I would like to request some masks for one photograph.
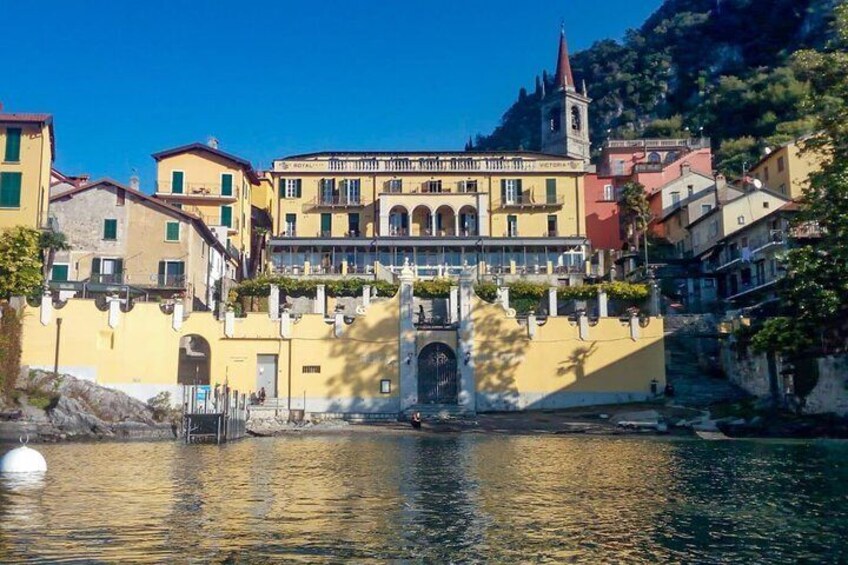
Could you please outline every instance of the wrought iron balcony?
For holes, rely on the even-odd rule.
[[[540,196],[536,196],[535,191],[530,189],[515,195],[515,197],[502,200],[500,207],[504,209],[548,208],[559,208],[563,206],[564,202],[564,197],[560,195],[552,196],[544,195]]]
[[[361,198],[348,198],[347,196],[334,194],[333,196],[327,195],[319,196],[304,206],[305,209],[334,208],[361,208],[367,205]]]
[[[203,199],[225,201],[237,201],[239,197],[239,190],[237,186],[232,186],[229,194],[224,194],[223,185],[219,183],[186,183],[176,186],[177,191],[174,190],[175,187],[171,181],[157,181],[156,186],[156,195],[163,198],[186,199]]]

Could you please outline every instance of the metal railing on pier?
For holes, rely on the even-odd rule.
[[[218,444],[242,438],[246,435],[246,424],[248,413],[248,399],[246,394],[241,394],[227,386],[189,385],[183,388],[183,434],[186,443],[214,442]]]

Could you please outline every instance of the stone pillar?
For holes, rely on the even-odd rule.
[[[49,292],[43,292],[42,297],[40,311],[40,323],[45,326],[49,324],[52,318],[53,311],[52,294]]]
[[[334,337],[341,337],[344,331],[344,316],[343,312],[337,311],[334,314]]]
[[[230,338],[234,337],[235,314],[232,309],[228,309],[224,317],[224,331],[225,337]]]
[[[460,234],[460,225],[459,221],[460,217],[459,213],[455,211],[454,214],[454,236],[459,236]]]
[[[632,314],[630,320],[630,333],[632,341],[637,341],[640,335],[640,330],[639,319],[636,314]]]
[[[659,286],[656,280],[651,276],[649,280],[650,289],[651,293],[650,300],[650,316],[661,316],[660,299],[660,293]]]
[[[290,339],[292,336],[292,321],[290,312],[286,310],[281,314],[280,319],[280,336],[285,339]]]
[[[449,323],[453,324],[457,322],[459,317],[458,315],[459,301],[459,287],[452,285],[450,288],[450,292],[448,308],[448,319]]]
[[[270,290],[268,302],[268,315],[271,320],[277,320],[279,317],[280,295],[279,287],[275,285],[270,285]]]
[[[371,285],[364,285],[362,291],[362,304],[364,308],[368,308],[370,306],[371,296]]]
[[[459,376],[459,406],[472,413],[476,411],[476,376],[474,358],[474,329],[472,315],[472,303],[474,278],[472,274],[464,271],[460,277],[459,298],[459,312],[458,357],[457,364]]]
[[[437,227],[436,218],[436,214],[437,213],[433,212],[430,215],[430,235],[432,236],[436,236],[436,225]]]
[[[322,315],[326,314],[326,300],[325,287],[322,283],[316,286],[316,296],[315,300],[313,304],[313,313]]]
[[[108,301],[108,325],[113,329],[117,327],[119,322],[120,304],[120,299],[116,297],[111,297],[107,299]]]
[[[585,341],[589,340],[589,332],[588,317],[585,312],[581,312],[578,316],[578,322],[579,336],[580,340]]]
[[[504,310],[509,310],[509,287],[499,287],[498,292],[499,300]]]
[[[548,294],[548,311],[550,317],[558,317],[558,302],[557,287],[553,286],[549,287]]]
[[[184,310],[184,306],[181,301],[174,304],[172,315],[172,329],[179,332],[183,324]]]
[[[602,318],[608,317],[608,296],[605,290],[600,289],[598,292],[598,316]]]
[[[528,316],[527,321],[527,333],[530,340],[534,339],[536,333],[537,327],[536,318],[535,314],[531,312]]]
[[[400,314],[398,355],[400,410],[405,410],[418,403],[417,386],[416,330],[414,324],[414,305],[413,288],[414,274],[407,260],[399,276],[400,284]]]

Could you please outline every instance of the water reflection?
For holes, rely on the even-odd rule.
[[[41,448],[51,467],[42,482],[29,485],[0,480],[0,562],[73,560],[159,562],[369,561],[628,562],[684,561],[688,562],[846,560],[848,556],[842,542],[848,532],[848,500],[846,494],[848,447],[839,443],[787,443],[664,441],[629,439],[410,434],[369,436],[354,434],[247,440],[227,446],[185,446],[177,443],[56,445]]]

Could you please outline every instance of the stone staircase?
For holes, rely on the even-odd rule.
[[[705,360],[710,357],[703,353],[703,348],[696,337],[681,335],[667,335],[665,340],[667,380],[674,386],[675,396],[668,401],[673,404],[701,408],[717,403],[738,401],[750,396],[744,391],[719,374],[718,367],[711,368]]]

